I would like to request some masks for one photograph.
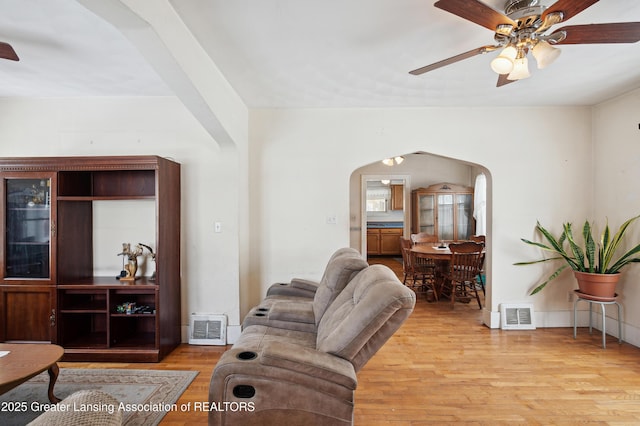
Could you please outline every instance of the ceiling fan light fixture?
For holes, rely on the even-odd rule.
[[[552,46],[547,42],[543,40],[540,40],[533,49],[532,53],[537,62],[538,69],[542,69],[554,62],[560,54],[561,50]]]
[[[395,163],[399,165],[400,164],[404,161],[404,157],[400,156],[396,156],[395,158],[394,156]]]
[[[515,59],[513,71],[508,75],[507,80],[519,80],[524,79],[530,77],[530,73],[528,67],[528,61],[526,56]]]
[[[491,62],[491,66],[492,70],[498,74],[507,74],[511,73],[514,67],[514,61],[517,55],[517,49],[511,45],[503,49],[501,53],[495,58]]]

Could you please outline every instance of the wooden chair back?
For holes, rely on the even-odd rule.
[[[484,247],[484,243],[468,242],[450,243],[449,248],[452,254],[448,273],[443,287],[448,288],[452,309],[454,306],[456,299],[463,300],[470,300],[471,296],[475,296],[480,309],[482,308],[481,301],[477,290],[476,279],[480,271],[480,265]]]
[[[413,245],[411,240],[401,237],[400,242],[403,259],[403,271],[404,275],[403,284],[412,287],[415,292],[425,292],[430,288],[433,292],[434,300],[438,299],[435,276],[436,266],[432,259],[422,257],[411,251]]]
[[[424,233],[418,233],[414,234],[411,234],[411,242],[414,244],[429,244],[436,243],[438,242],[437,237],[436,235]]]
[[[450,265],[449,277],[456,282],[475,281],[475,277],[479,274],[484,246],[482,243],[470,242],[464,242],[462,243],[449,243],[449,249],[452,253]]]
[[[410,251],[412,246],[411,240],[400,236],[400,243],[402,255],[403,262],[403,266],[404,278],[403,283],[407,283],[406,282],[407,277],[413,274],[413,265],[411,253]]]
[[[474,235],[470,237],[471,241],[481,243],[486,244],[486,237],[483,235]]]

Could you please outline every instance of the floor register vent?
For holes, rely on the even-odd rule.
[[[189,344],[200,345],[226,345],[226,337],[227,319],[225,315],[217,314],[192,313],[191,318],[189,332]]]
[[[532,304],[501,304],[501,328],[504,330],[526,330],[535,329],[534,313]]]

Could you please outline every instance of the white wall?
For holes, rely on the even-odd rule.
[[[230,324],[239,324],[239,276],[238,181],[245,178],[238,175],[238,153],[230,149],[221,150],[209,135],[176,98],[98,98],[94,99],[50,99],[30,100],[0,99],[0,156],[155,155],[171,158],[182,164],[182,324],[186,326],[191,311],[228,314]],[[119,253],[121,241],[117,246],[101,247],[99,251]],[[215,220],[222,222],[222,233],[213,233]]]
[[[594,190],[594,210],[588,217],[602,227],[608,218],[610,228],[615,231],[625,220],[640,214],[640,115],[640,89],[594,107],[593,112],[594,146],[592,183]],[[625,309],[623,314],[624,322],[623,339],[640,347],[640,311],[634,309],[640,299],[640,265],[634,264],[622,271],[622,277],[618,289],[621,303]],[[625,240],[624,248],[628,250],[640,241],[640,220],[633,225]],[[609,325],[615,327],[617,322],[609,320]],[[609,315],[616,316],[612,310]]]
[[[363,166],[397,154],[421,151],[474,163],[487,168],[489,173],[489,242],[491,249],[486,262],[492,289],[484,321],[494,326],[500,302],[532,301],[538,313],[538,324],[542,326],[570,326],[570,305],[566,296],[574,284],[569,277],[562,277],[554,287],[535,297],[528,296],[528,292],[542,276],[542,267],[514,267],[514,262],[536,258],[541,254],[520,242],[521,237],[532,238],[536,219],[556,231],[564,220],[580,220],[591,208],[591,114],[589,108],[489,108],[326,110],[252,110],[250,117],[251,185],[252,289],[248,304],[257,303],[271,283],[297,276],[319,278],[330,254],[337,248],[349,245],[349,184],[352,172]],[[337,225],[326,224],[326,215],[336,215]]]

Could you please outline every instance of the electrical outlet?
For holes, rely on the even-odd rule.
[[[326,220],[327,224],[336,224],[337,222],[336,216],[334,215],[328,215]]]
[[[222,227],[221,222],[215,222],[214,225],[214,232],[217,233],[221,233],[222,231]]]

